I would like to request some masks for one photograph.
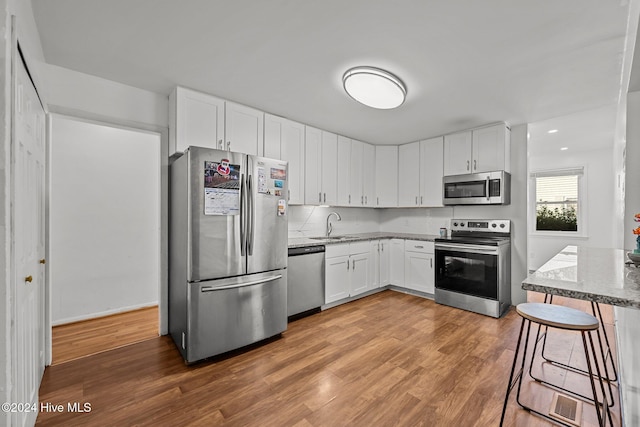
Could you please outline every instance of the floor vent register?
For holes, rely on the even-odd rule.
[[[580,426],[582,410],[582,402],[562,394],[556,392],[554,394],[549,414],[550,416],[559,420],[576,426]]]

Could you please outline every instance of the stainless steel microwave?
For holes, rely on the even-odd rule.
[[[506,205],[510,203],[510,173],[503,171],[493,171],[489,172],[449,176],[443,177],[443,205]]]

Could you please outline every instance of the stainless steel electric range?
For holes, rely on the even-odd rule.
[[[452,219],[450,237],[435,238],[435,302],[498,318],[504,314],[511,304],[510,220],[462,219]]]

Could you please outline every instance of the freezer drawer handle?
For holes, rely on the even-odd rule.
[[[210,286],[202,287],[200,292],[208,292],[222,290],[239,288],[249,286],[265,283],[277,280],[282,278],[282,275],[277,275],[265,279],[257,280],[244,283],[237,284],[225,286]]]

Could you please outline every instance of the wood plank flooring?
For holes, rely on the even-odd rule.
[[[158,337],[158,306],[136,310],[53,327],[52,334],[52,366],[79,358],[146,340]]]
[[[47,368],[40,389],[40,402],[65,405],[69,402],[91,403],[91,413],[40,412],[36,425],[93,426],[161,425],[184,426],[294,426],[299,427],[344,426],[498,426],[505,390],[521,319],[512,309],[503,319],[496,319],[436,304],[432,301],[392,291],[385,291],[290,323],[283,335],[266,343],[191,366],[186,366],[170,338],[164,336]],[[547,426],[551,424],[521,410],[511,397],[506,426]],[[542,403],[553,394],[548,390],[537,390],[532,396],[536,403]],[[584,425],[594,425],[589,406],[585,404]],[[539,384],[528,387],[526,383],[523,392],[528,392]],[[617,405],[615,421],[619,424],[619,410]]]

